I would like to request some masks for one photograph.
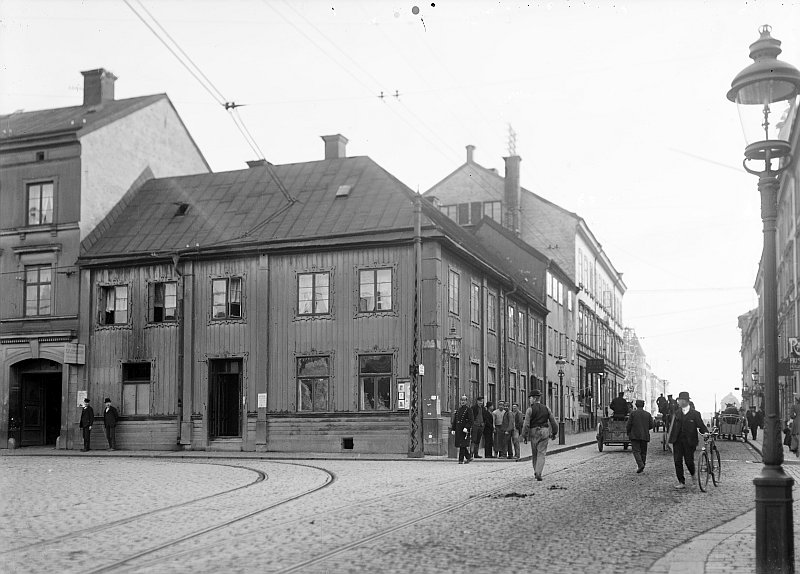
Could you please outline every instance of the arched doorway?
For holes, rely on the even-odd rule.
[[[60,432],[61,422],[61,396],[62,364],[45,359],[33,359],[21,362],[13,367],[12,383],[10,388],[9,405],[10,422],[9,435],[14,438],[19,446],[55,445]]]

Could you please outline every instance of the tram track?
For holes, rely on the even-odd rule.
[[[203,463],[218,466],[249,470],[256,474],[256,478],[252,482],[223,491],[211,494],[198,498],[126,517],[121,519],[74,531],[63,535],[0,551],[0,556],[37,548],[41,548],[69,540],[84,537],[91,534],[117,527],[160,514],[165,513],[215,498],[222,497],[241,490],[249,488],[267,479],[267,475],[262,471],[248,467],[230,464],[212,463]]]
[[[387,527],[351,542],[276,571],[279,572],[294,572],[336,556],[342,553],[387,536],[404,529],[446,513],[452,512],[505,491],[514,485],[528,479],[517,477],[505,480],[499,485],[476,494],[468,498]],[[196,548],[185,549],[154,557],[150,560],[140,561],[143,557],[177,547],[187,541],[198,538],[211,532],[220,530],[273,509],[278,505],[272,505],[238,518],[164,543],[129,556],[90,572],[122,572],[155,569],[160,565],[196,553]],[[338,505],[322,511],[316,509],[288,519],[271,521],[268,526],[254,527],[252,532],[239,532],[237,536],[257,535],[268,536],[270,532],[286,531],[290,526],[340,515],[347,510],[364,508],[377,501],[384,502],[388,499],[401,499],[419,488],[415,486],[346,504]],[[436,488],[446,488],[451,491],[457,483],[475,481],[475,474],[469,474],[455,479],[451,477],[435,482],[427,482],[425,488],[429,490]],[[571,464],[562,469],[556,469],[547,474],[552,477],[588,463],[604,455],[597,453],[588,458]],[[503,464],[500,468],[490,470],[488,474],[502,473],[520,467]],[[280,503],[285,504],[317,492],[313,491]],[[215,540],[215,544],[229,540],[224,538]],[[319,467],[302,464],[301,466],[319,469]]]

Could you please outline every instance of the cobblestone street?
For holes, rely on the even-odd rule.
[[[502,563],[510,572],[528,566],[532,557],[550,572],[679,572],[685,544],[711,538],[715,541],[705,572],[752,571],[753,522],[746,514],[754,508],[752,480],[761,469],[757,452],[744,443],[720,442],[723,464],[722,485],[702,494],[696,486],[676,492],[671,454],[652,441],[646,472],[638,475],[630,452],[613,446],[600,453],[592,445],[548,456],[544,482],[534,482],[530,461],[478,461],[466,466],[445,459],[284,461],[234,458],[168,459],[79,456],[4,456],[0,488],[15,495],[3,498],[0,559],[6,572],[88,572],[111,571],[158,572],[198,571],[325,572],[434,572],[458,563],[470,568]],[[798,467],[793,459],[785,467],[797,478]]]

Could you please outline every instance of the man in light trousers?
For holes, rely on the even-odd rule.
[[[558,431],[558,425],[548,406],[541,404],[541,391],[535,388],[530,395],[532,399],[531,406],[527,409],[524,420],[522,434],[525,443],[531,442],[531,452],[535,478],[538,481],[542,481],[542,476],[549,440],[554,439]]]

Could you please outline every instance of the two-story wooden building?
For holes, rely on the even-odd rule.
[[[252,162],[248,170],[148,180],[108,216],[81,256],[81,341],[86,347],[86,379],[71,383],[71,396],[84,389],[91,397],[108,396],[121,406],[122,419],[116,435],[120,448],[406,453],[416,427],[409,418],[410,382],[419,363],[425,372],[419,378],[425,453],[446,453],[449,416],[460,394],[522,400],[534,377],[542,378],[541,361],[534,368],[528,356],[538,352],[530,335],[514,335],[515,353],[526,355],[515,382],[502,382],[497,374],[506,368],[508,324],[519,332],[534,320],[544,324],[546,305],[470,233],[458,226],[367,157],[346,157],[344,136],[325,136],[325,160],[275,166],[263,161]],[[504,321],[508,306],[520,311],[513,321]]]
[[[78,306],[80,287],[76,264],[80,244],[130,188],[153,176],[206,172],[210,169],[167,96],[163,94],[115,100],[116,77],[103,68],[84,72],[84,98],[81,106],[0,115],[0,294],[0,415],[0,448],[6,448],[10,437],[16,446],[54,444],[60,436],[59,446],[64,449],[75,425],[76,388],[84,388],[83,348],[78,345]],[[95,396],[96,408],[104,397]]]

